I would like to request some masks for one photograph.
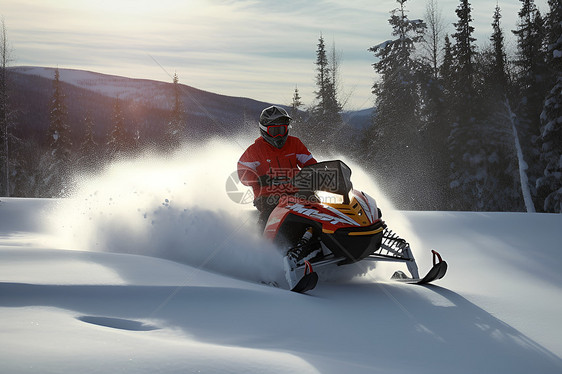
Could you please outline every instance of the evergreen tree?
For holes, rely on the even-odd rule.
[[[125,119],[122,112],[120,99],[116,97],[113,108],[112,119],[112,128],[108,138],[107,146],[110,158],[117,157],[130,152],[134,146],[134,141],[132,136],[128,132],[125,125]]]
[[[37,151],[42,149],[41,145],[34,139],[25,139],[25,141],[17,141],[15,147],[12,147],[12,159],[17,159],[17,164],[12,168],[10,185],[12,189],[12,196],[25,197],[32,197],[53,196],[46,193],[46,186],[44,177],[48,177],[46,167],[49,167],[45,163],[48,154]]]
[[[70,161],[72,145],[70,133],[70,127],[68,123],[68,113],[65,101],[65,97],[60,80],[60,74],[58,68],[55,71],[55,75],[53,83],[53,95],[50,108],[50,124],[48,130],[49,146],[51,154],[56,160],[67,164]]]
[[[290,116],[294,119],[297,117],[301,107],[305,104],[301,101],[301,97],[299,93],[298,87],[296,85],[292,99],[291,108]]]
[[[515,63],[518,68],[517,83],[520,96],[516,111],[518,119],[518,131],[522,140],[521,144],[525,157],[528,161],[529,167],[528,173],[531,186],[536,186],[536,180],[543,174],[544,166],[540,161],[540,146],[538,142],[538,137],[541,132],[541,114],[544,100],[549,88],[547,84],[549,80],[548,66],[546,65],[545,44],[545,28],[544,21],[533,0],[521,0],[522,6],[518,14],[519,18],[517,29],[513,31],[517,38],[517,58]],[[532,190],[533,195],[538,209],[542,208],[545,196],[537,193],[537,189]]]
[[[303,120],[300,108],[304,106],[304,105],[297,86],[295,86],[295,88],[292,99],[290,113],[290,117],[291,115],[293,125],[297,125],[303,122]]]
[[[311,126],[309,119],[307,117],[307,112],[300,109],[305,106],[302,100],[299,90],[297,86],[295,87],[288,112],[292,119],[291,124],[291,133],[301,139],[309,146],[314,145],[309,143],[313,139],[311,136],[310,126]]]
[[[166,149],[176,149],[186,137],[186,132],[185,115],[181,98],[181,88],[179,84],[179,79],[177,73],[175,73],[173,79],[173,84],[174,102],[173,104],[169,122],[166,131]]]
[[[488,98],[488,102],[492,104],[490,110],[496,112],[491,114],[492,125],[500,129],[503,125],[506,135],[495,139],[501,158],[500,168],[495,170],[502,185],[498,189],[505,204],[499,208],[503,210],[515,210],[521,207],[530,212],[535,212],[528,184],[527,165],[522,154],[519,136],[516,127],[517,119],[511,108],[509,80],[507,59],[505,51],[504,36],[501,26],[501,8],[496,4],[492,25],[493,32],[490,39],[492,43],[488,66],[484,67],[485,73],[484,81],[486,82],[487,89],[484,96]]]
[[[417,74],[420,67],[419,61],[414,56],[415,44],[421,41],[425,25],[420,20],[410,21],[407,16],[405,6],[406,0],[397,0],[401,8],[392,10],[389,22],[393,29],[392,35],[397,38],[382,43],[369,49],[379,60],[373,64],[375,70],[382,78],[373,85],[373,92],[377,95],[376,104],[377,112],[373,127],[383,132],[388,132],[395,124],[401,124],[407,136],[398,136],[403,139],[402,144],[406,147],[413,145],[412,140],[420,129],[419,114],[420,104],[418,92]]]
[[[428,150],[427,155],[428,163],[424,168],[433,178],[428,178],[427,186],[432,192],[431,196],[426,199],[427,208],[442,210],[447,208],[448,190],[445,182],[449,175],[449,162],[446,150],[446,144],[449,133],[450,122],[447,109],[444,81],[440,72],[440,66],[443,54],[441,46],[442,35],[444,27],[440,10],[435,0],[430,0],[426,5],[425,19],[427,27],[422,43],[424,55],[423,60],[423,67],[419,72],[420,86],[420,92],[422,96],[422,126],[425,130],[423,140]],[[447,53],[451,54],[450,43],[446,35],[446,42],[449,48]],[[452,64],[452,58],[448,56],[449,69]]]
[[[457,67],[458,74],[454,86],[454,94],[458,104],[459,100],[465,104],[457,114],[449,138],[449,153],[451,157],[451,169],[450,186],[455,197],[453,208],[464,210],[523,210],[523,203],[518,175],[518,160],[512,125],[512,117],[507,114],[505,97],[507,78],[505,67],[505,55],[502,32],[500,23],[501,15],[499,7],[495,9],[492,25],[493,33],[491,37],[492,46],[481,53],[477,53],[472,45],[473,39],[468,31],[473,30],[470,24],[470,6],[467,1],[462,1],[457,12],[458,18],[455,51],[460,57]]]
[[[71,167],[72,144],[67,108],[65,102],[65,96],[60,79],[60,74],[57,67],[53,83],[53,94],[50,107],[49,124],[47,135],[49,151],[40,159],[40,179],[44,187],[41,196],[54,197],[64,196],[70,187],[69,180]]]
[[[333,88],[333,104],[335,105],[338,112],[341,112],[345,106],[351,94],[344,94],[342,83],[340,79],[340,68],[342,57],[341,51],[337,51],[335,41],[332,46],[331,52],[329,56],[329,64],[331,75],[331,80]],[[341,115],[336,118],[341,120]]]
[[[92,116],[88,110],[84,118],[84,134],[82,142],[81,142],[79,151],[80,155],[78,162],[80,169],[87,171],[91,171],[96,169],[100,165],[103,160],[100,160],[99,155],[99,147],[94,137],[94,124]]]
[[[548,60],[554,76],[554,85],[546,98],[541,115],[541,131],[539,141],[541,152],[541,164],[545,166],[543,174],[537,181],[538,194],[545,197],[543,207],[546,212],[562,213],[562,2],[555,0],[549,0],[550,12],[548,18]]]
[[[471,13],[472,9],[468,0],[461,0],[456,10],[458,21],[454,24],[456,31],[453,35],[455,43],[452,49],[453,69],[454,74],[450,75],[451,81],[452,99],[448,104],[453,108],[452,117],[453,121],[448,141],[448,148],[450,160],[450,186],[453,199],[451,208],[459,210],[487,210],[491,209],[489,195],[497,186],[497,179],[491,175],[496,167],[500,157],[494,148],[492,140],[485,136],[498,136],[490,133],[491,128],[486,118],[486,114],[482,107],[486,100],[481,96],[477,103],[477,83],[481,82],[476,73],[476,65],[480,63],[474,42],[477,40],[472,36],[474,28],[471,24],[473,20]]]
[[[541,110],[540,108],[546,92],[547,71],[545,49],[545,27],[543,19],[533,0],[521,0],[522,7],[518,14],[519,15],[518,28],[512,32],[517,36],[517,44],[518,48],[516,64],[519,69],[519,83],[523,95],[522,104],[526,119],[537,125]]]
[[[455,83],[455,72],[453,51],[453,47],[449,35],[445,35],[445,45],[443,48],[443,62],[438,70],[441,74],[441,80],[443,88],[443,94],[444,98],[443,101],[445,108],[445,114],[447,117],[447,122],[451,123],[452,115],[452,111],[454,107],[454,100],[453,100],[455,89],[454,87]]]
[[[479,53],[475,55],[475,65],[477,73],[474,74],[475,78],[475,91],[480,99],[477,104],[479,109],[478,113],[480,117],[485,117],[491,112],[497,109],[498,105],[503,108],[503,104],[508,94],[508,84],[507,59],[505,51],[504,38],[503,31],[501,25],[501,9],[496,5],[492,19],[492,34],[489,39],[491,44],[487,46]]]
[[[472,9],[468,0],[461,0],[459,5],[455,11],[458,17],[458,22],[454,23],[457,32],[452,35],[456,42],[453,50],[455,65],[455,92],[457,112],[460,121],[467,121],[471,117],[475,107],[474,103],[475,93],[475,89],[474,85],[475,77],[474,61],[476,52],[474,42],[477,40],[473,37],[474,27],[470,24],[473,21],[471,13]]]
[[[449,126],[454,122],[455,112],[455,72],[453,50],[452,44],[448,35],[446,35],[444,39],[443,56],[443,60],[439,70],[440,71],[442,91],[442,98],[443,108],[441,121]],[[450,129],[444,126],[443,131],[447,133],[448,138]]]
[[[547,55],[546,57],[547,63],[555,75],[559,74],[562,69],[562,61],[560,57],[562,49],[560,45],[562,42],[560,39],[562,24],[562,2],[559,0],[548,0],[550,11],[548,15],[546,24],[547,42]]]
[[[446,94],[445,96],[450,98],[453,94],[454,90],[454,60],[451,41],[448,35],[446,35],[444,41],[445,39],[445,44],[443,50],[443,61],[440,68],[440,72],[443,82],[443,87]]]
[[[422,40],[425,24],[420,20],[411,20],[407,17],[406,0],[397,0],[399,7],[392,11],[389,23],[392,27],[392,35],[396,38],[379,44],[369,49],[379,61],[372,65],[381,78],[374,84],[373,91],[376,95],[376,113],[372,126],[366,130],[363,145],[367,164],[377,166],[377,170],[388,183],[387,190],[401,195],[399,199],[417,204],[421,197],[420,185],[427,184],[423,179],[424,171],[418,165],[427,165],[425,147],[422,134],[421,107],[418,75],[422,65],[414,55],[416,44]]]
[[[497,95],[503,97],[506,93],[508,78],[507,80],[506,57],[503,31],[500,24],[501,16],[501,10],[498,4],[496,6],[492,23],[493,33],[490,39],[492,43],[493,53],[493,58],[490,77],[490,84]]]
[[[342,121],[340,114],[341,107],[337,99],[335,84],[333,80],[335,67],[331,67],[327,54],[323,37],[321,34],[317,48],[316,68],[317,72],[316,81],[317,91],[315,91],[317,103],[312,107],[308,125],[311,130],[311,138],[308,140],[313,148],[321,146],[333,149],[335,145],[333,141],[341,127]]]

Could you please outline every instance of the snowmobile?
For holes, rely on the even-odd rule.
[[[313,289],[318,281],[318,275],[313,268],[343,266],[362,261],[388,261],[405,263],[410,276],[401,271],[395,272],[392,278],[403,282],[425,284],[442,278],[447,270],[447,264],[436,251],[432,251],[433,255],[433,267],[424,277],[420,278],[417,265],[408,242],[389,229],[382,219],[382,214],[374,198],[361,191],[354,189],[351,180],[351,169],[341,160],[321,162],[302,168],[296,176],[283,183],[290,183],[299,192],[281,196],[278,204],[269,216],[264,229],[264,236],[283,248],[287,249],[287,253],[301,252],[308,255],[297,259],[288,255],[283,258],[287,281],[291,290],[302,293]],[[303,238],[308,236],[307,240],[303,244]]]

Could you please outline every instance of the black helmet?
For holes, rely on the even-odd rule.
[[[282,148],[288,137],[288,130],[291,119],[286,110],[278,106],[274,105],[264,109],[260,115],[259,126],[262,137],[270,144],[278,148]]]

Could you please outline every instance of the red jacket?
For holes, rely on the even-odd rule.
[[[273,177],[283,177],[292,178],[302,167],[314,164],[317,162],[303,143],[297,138],[289,135],[283,147],[279,149],[266,142],[262,137],[259,137],[243,154],[238,162],[238,174],[240,181],[245,185],[253,187],[254,197],[257,198],[263,195],[280,195],[286,193],[292,193],[296,192],[294,188],[286,185],[261,186],[257,178],[266,175]]]

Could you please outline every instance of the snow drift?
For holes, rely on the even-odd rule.
[[[249,197],[242,202],[227,183],[237,180],[235,163],[249,141],[241,140],[230,146],[215,140],[199,146],[187,145],[169,157],[147,154],[138,158],[114,163],[98,175],[78,176],[78,186],[70,199],[61,200],[58,209],[49,218],[56,241],[54,247],[137,254],[163,258],[210,270],[236,278],[259,282],[282,284],[286,282],[279,265],[281,261],[281,252],[261,238],[256,228],[257,216]],[[367,191],[378,190],[372,181],[356,166],[352,179]],[[252,194],[248,188],[238,183],[235,187],[240,192]],[[346,269],[353,273],[364,273],[369,269]],[[403,220],[391,210],[387,214],[397,220]]]

